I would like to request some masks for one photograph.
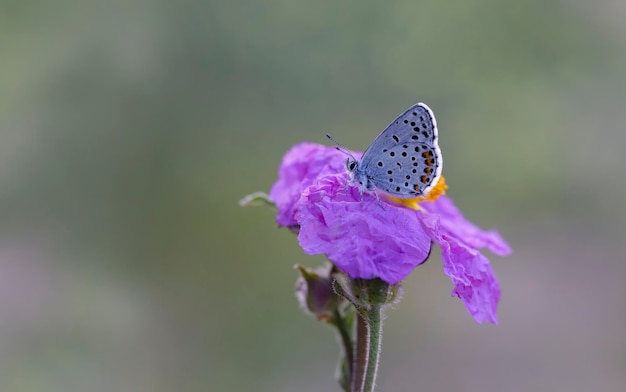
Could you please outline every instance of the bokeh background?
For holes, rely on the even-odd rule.
[[[324,259],[304,255],[292,233],[276,228],[271,208],[239,208],[238,199],[251,192],[271,188],[283,152],[303,140],[324,143],[328,131],[349,148],[362,151],[394,117],[416,101],[427,102],[436,113],[450,194],[467,216],[484,228],[498,228],[515,250],[511,258],[489,256],[503,288],[499,326],[475,324],[458,299],[450,298],[451,282],[443,275],[438,251],[405,282],[404,300],[388,314],[379,381],[380,391],[617,391],[626,389],[626,153],[626,5],[618,1],[327,1],[91,1],[61,0],[53,2],[4,0],[0,4],[0,390],[6,392],[63,391],[339,391],[333,376],[338,351],[332,330],[300,312],[293,295],[294,264],[319,265]]]

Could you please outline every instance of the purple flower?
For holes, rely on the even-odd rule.
[[[270,191],[270,196],[278,208],[277,223],[282,226],[299,226],[298,242],[307,254],[324,254],[341,270],[352,278],[372,279],[379,278],[390,284],[397,284],[429,257],[431,241],[440,244],[444,265],[443,270],[451,279],[455,287],[452,293],[461,299],[469,312],[479,323],[486,321],[497,323],[496,309],[500,296],[500,288],[487,258],[478,251],[484,247],[499,255],[508,255],[512,251],[496,231],[484,231],[465,219],[449,198],[443,194],[434,201],[420,202],[418,211],[399,204],[385,202],[369,192],[361,196],[357,186],[347,185],[348,175],[345,166],[345,156],[334,148],[310,143],[295,145],[285,156],[279,170],[279,178]],[[446,190],[444,181],[439,191]]]

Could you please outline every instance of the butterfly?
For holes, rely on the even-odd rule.
[[[418,103],[410,107],[396,118],[379,134],[365,151],[360,159],[356,159],[349,150],[344,147],[328,134],[326,136],[337,145],[336,149],[350,155],[346,162],[346,167],[350,175],[350,183],[358,183],[361,196],[364,192],[379,190],[400,198],[411,198],[427,195],[437,185],[442,171],[442,155],[438,143],[438,131],[434,115],[430,108],[424,103]]]

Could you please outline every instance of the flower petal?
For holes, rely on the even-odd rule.
[[[271,189],[269,195],[276,205],[278,209],[276,220],[280,226],[292,226],[296,225],[294,216],[296,204],[300,198],[302,191],[309,186],[321,176],[333,174],[345,173],[345,163],[346,157],[335,149],[324,145],[305,142],[293,146],[284,156],[280,166],[278,179]]]
[[[444,231],[466,245],[471,248],[478,249],[485,247],[497,255],[505,256],[511,254],[511,249],[507,242],[503,239],[497,231],[493,230],[483,230],[465,218],[461,212],[454,204],[451,198],[445,195],[440,197],[434,202],[419,204],[422,208],[430,213],[440,215],[440,225]]]
[[[487,258],[478,251],[457,238],[444,232],[448,231],[443,227],[447,224],[439,215],[422,212],[418,212],[426,230],[430,234],[432,239],[441,246],[444,265],[443,270],[445,274],[449,276],[455,286],[451,294],[460,298],[468,311],[479,323],[486,321],[497,324],[497,308],[500,297],[500,287]]]
[[[340,269],[352,278],[372,279],[380,278],[390,284],[394,284],[403,280],[413,269],[426,260],[430,252],[431,240],[412,210],[382,203],[370,194],[364,194],[362,202],[357,187],[345,188],[346,175],[324,176],[315,184],[305,189],[297,208],[296,219],[300,226],[299,243],[307,254],[325,254]]]

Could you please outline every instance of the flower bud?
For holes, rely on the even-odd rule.
[[[300,276],[296,282],[296,288],[295,293],[300,305],[306,312],[315,316],[319,321],[330,322],[334,316],[336,310],[342,299],[333,291],[333,281],[334,279],[332,275],[333,265],[327,262],[326,264],[315,269],[310,269],[296,264],[295,268],[299,270]]]

